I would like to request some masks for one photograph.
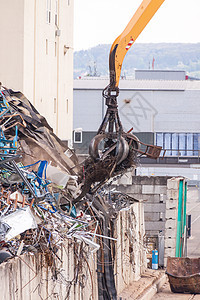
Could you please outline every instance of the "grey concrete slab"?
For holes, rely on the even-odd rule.
[[[154,186],[155,185],[159,185],[166,186],[167,184],[167,180],[172,177],[164,176],[133,176],[132,181],[133,179],[133,184],[150,185]]]
[[[164,214],[165,210],[165,203],[156,203],[156,208],[154,202],[153,204],[151,203],[144,203],[144,212],[163,212]]]
[[[150,222],[146,221],[148,222],[145,221],[145,229],[146,231],[157,230],[162,231],[160,230],[164,231],[165,227],[165,222],[161,221],[155,222]]]
[[[159,222],[162,216],[162,218],[163,222],[165,219],[163,215],[159,212],[144,212],[144,214],[145,222],[152,221],[154,221]]]

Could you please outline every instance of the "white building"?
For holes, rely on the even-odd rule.
[[[148,71],[142,73],[144,74],[139,74],[140,78],[132,80],[121,80],[119,85],[120,89],[118,100],[119,115],[125,132],[133,128],[133,132],[137,135],[142,142],[149,144],[155,144],[163,147],[166,151],[166,159],[162,161],[168,163],[177,162],[177,157],[187,157],[186,162],[193,161],[200,162],[200,80],[185,80],[184,72],[166,71],[157,71],[150,75]],[[100,78],[84,78],[86,79],[74,80],[74,131],[77,128],[82,128],[82,139],[73,141],[77,153],[87,153],[90,141],[96,133],[100,125],[105,114],[106,109],[102,95],[102,90],[108,85],[108,80],[104,80]]]
[[[0,24],[1,32],[0,63],[0,80],[3,85],[14,90],[21,90],[25,95],[34,105],[41,115],[45,116],[51,127],[53,127],[55,133],[63,140],[67,140],[71,143],[73,113],[73,18],[74,0],[0,0],[0,9],[1,13]]]

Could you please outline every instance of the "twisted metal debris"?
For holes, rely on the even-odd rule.
[[[19,256],[26,253],[42,253],[47,265],[51,268],[54,279],[61,280],[67,284],[68,288],[67,296],[73,283],[83,282],[79,278],[80,272],[83,272],[82,260],[87,261],[89,247],[91,253],[97,252],[97,266],[99,299],[117,299],[114,276],[115,240],[113,230],[115,221],[118,211],[130,205],[135,200],[117,191],[110,190],[108,179],[122,173],[122,169],[126,170],[128,165],[113,168],[113,162],[105,157],[100,168],[98,163],[89,159],[84,163],[85,169],[79,165],[75,154],[56,137],[46,121],[20,92],[15,92],[5,89],[1,89],[0,100],[0,127],[1,131],[0,146],[0,263],[12,257]],[[75,277],[71,282],[67,282],[58,266],[60,261],[59,250],[69,240],[73,243],[78,262],[75,266]],[[52,166],[47,162],[52,161]]]

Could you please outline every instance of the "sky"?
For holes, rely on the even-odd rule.
[[[143,0],[74,0],[74,50],[77,51],[83,49],[87,49],[100,44],[112,44],[117,36],[122,32]],[[138,43],[158,43],[162,42],[171,43],[196,43],[200,42],[200,0],[165,0],[165,1],[147,25],[136,41]]]

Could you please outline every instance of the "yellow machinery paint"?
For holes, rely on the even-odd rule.
[[[124,30],[116,39],[112,45],[110,51],[110,58],[109,56],[110,64],[110,72],[116,77],[114,78],[116,88],[119,84],[120,77],[122,65],[125,56],[127,52],[143,30],[159,8],[165,0],[143,0],[141,4],[128,24]],[[113,65],[114,61],[114,70],[112,69]],[[113,74],[113,70],[114,72],[116,74]]]

